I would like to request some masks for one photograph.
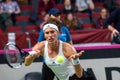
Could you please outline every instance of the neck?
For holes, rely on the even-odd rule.
[[[59,40],[58,40],[54,43],[52,43],[48,45],[48,48],[52,50],[57,50],[59,47]]]

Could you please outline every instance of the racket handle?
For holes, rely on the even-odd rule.
[[[36,54],[36,51],[29,51],[29,53],[28,51],[29,55],[33,56],[34,55]]]

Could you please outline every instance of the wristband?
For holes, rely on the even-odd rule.
[[[34,56],[32,55],[36,54],[36,51],[29,51],[29,55]]]
[[[73,59],[71,60],[73,65],[77,65],[81,63],[80,62],[79,58],[75,59]]]

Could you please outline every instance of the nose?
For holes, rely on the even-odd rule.
[[[52,39],[52,35],[53,34],[49,33],[47,39],[50,40]]]
[[[49,40],[52,36],[52,33],[49,33],[48,36]]]
[[[52,33],[49,33],[49,36],[52,36]]]

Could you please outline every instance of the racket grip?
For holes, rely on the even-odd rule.
[[[36,51],[29,51],[29,53],[28,51],[29,55],[33,56],[34,55],[36,54]]]

